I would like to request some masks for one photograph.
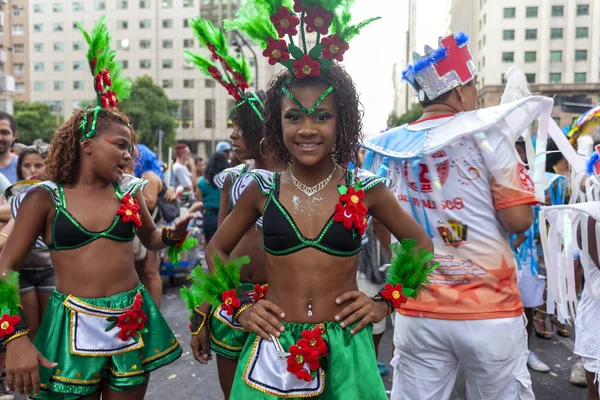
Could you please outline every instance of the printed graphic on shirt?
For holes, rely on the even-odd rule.
[[[420,189],[421,193],[428,193],[432,192],[432,183],[428,165],[424,163],[420,163],[416,166],[410,166],[408,162],[403,164],[404,177],[408,186],[415,191]],[[445,152],[442,150],[431,155],[436,167],[437,172],[441,185],[444,185],[448,176],[449,168],[449,162]],[[415,174],[415,170],[418,170],[418,184],[416,181]]]
[[[449,219],[444,223],[440,222],[437,227],[438,232],[445,244],[445,246],[451,246],[456,248],[462,245],[467,244],[468,226],[458,221],[453,219]]]

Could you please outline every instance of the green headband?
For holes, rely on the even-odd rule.
[[[316,110],[321,104],[324,100],[334,89],[331,84],[321,95],[310,109],[306,109],[300,102],[288,89],[285,85],[287,84],[285,82],[282,86],[282,92],[296,104],[302,111],[308,115],[310,115],[316,111]]]
[[[80,142],[82,142],[86,139],[92,138],[95,134],[98,114],[102,109],[102,106],[97,106],[93,108],[93,112],[94,110],[92,124],[90,130],[82,135]],[[88,114],[91,108],[87,107],[84,111],[84,117],[79,127],[84,133],[87,126]]]
[[[244,99],[237,103],[233,108],[229,115],[229,119],[231,119],[235,111],[241,106],[246,103],[250,104],[252,108],[261,121],[264,121],[264,118],[261,112],[258,108],[256,104],[260,105],[260,106],[264,111],[264,105],[255,92],[251,92],[249,96],[245,96]]]

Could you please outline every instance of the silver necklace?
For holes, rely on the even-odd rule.
[[[329,176],[320,182],[313,186],[309,187],[298,180],[294,175],[292,171],[291,164],[289,170],[292,181],[297,188],[309,197],[310,197],[324,189],[332,178],[337,169],[337,164],[335,164],[333,170]]]

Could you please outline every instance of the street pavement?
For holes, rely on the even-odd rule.
[[[184,354],[180,359],[171,364],[152,373],[146,399],[155,400],[162,400],[166,399],[175,400],[218,400],[223,399],[219,384],[215,360],[208,365],[201,365],[194,360],[189,345],[190,340],[187,317],[188,313],[179,295],[179,287],[173,287],[168,283],[165,288],[161,310],[184,348]],[[533,350],[551,367],[551,373],[543,373],[531,372],[534,391],[538,400],[583,400],[587,398],[587,393],[586,389],[574,387],[569,382],[570,369],[577,359],[572,353],[573,340],[554,336],[552,340],[542,340],[534,337],[532,341]],[[390,370],[390,374],[383,378],[387,390],[391,390],[391,377],[392,371],[389,365],[392,355],[392,327],[388,323],[388,328],[381,343],[380,350],[380,361],[384,361]],[[462,400],[466,399],[463,379],[460,373],[451,400]]]

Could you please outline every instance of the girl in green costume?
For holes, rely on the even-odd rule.
[[[54,135],[46,163],[46,173],[51,180],[43,182],[22,193],[13,229],[0,256],[0,314],[0,336],[7,349],[6,373],[8,386],[34,399],[143,399],[150,372],[179,358],[182,349],[149,294],[140,283],[134,266],[132,241],[136,234],[146,248],[157,251],[169,246],[179,249],[186,247],[186,228],[195,208],[170,228],[157,229],[141,195],[144,181],[126,173],[132,170],[132,154],[136,136],[126,117],[115,109],[119,99],[127,96],[130,83],[120,77],[118,65],[114,61],[115,52],[109,49],[110,38],[102,18],[90,34],[84,33],[89,45],[88,59],[99,103],[96,108],[77,111]],[[51,251],[51,259],[56,272],[56,289],[50,298],[44,318],[33,345],[27,336],[27,329],[18,308],[18,285],[15,270],[32,247],[39,236]]]
[[[256,169],[239,178],[232,189],[245,188],[232,212],[222,224],[205,251],[209,262],[213,253],[227,260],[239,240],[262,214],[263,220],[263,246],[266,252],[266,269],[269,288],[267,299],[254,303],[240,301],[231,293],[223,298],[224,304],[234,305],[234,319],[251,332],[242,351],[230,398],[236,400],[317,397],[330,400],[388,399],[377,368],[371,333],[371,322],[379,321],[391,312],[391,307],[381,297],[398,307],[405,294],[398,287],[384,290],[374,300],[357,290],[356,275],[361,242],[369,214],[386,226],[397,239],[413,238],[421,249],[432,250],[432,241],[413,218],[402,211],[393,195],[386,187],[384,179],[354,167],[351,162],[358,147],[362,128],[358,96],[350,76],[330,59],[342,60],[349,36],[361,27],[348,25],[347,1],[296,1],[293,11],[286,1],[255,0],[247,2],[235,21],[226,21],[226,27],[241,29],[264,47],[271,64],[279,62],[288,68],[270,83],[265,106],[266,141],[280,160],[290,166],[280,174]],[[316,45],[310,52],[306,49],[305,32],[318,31]],[[320,36],[328,33],[330,26],[334,35],[321,40]],[[290,36],[289,44],[277,37]]]

